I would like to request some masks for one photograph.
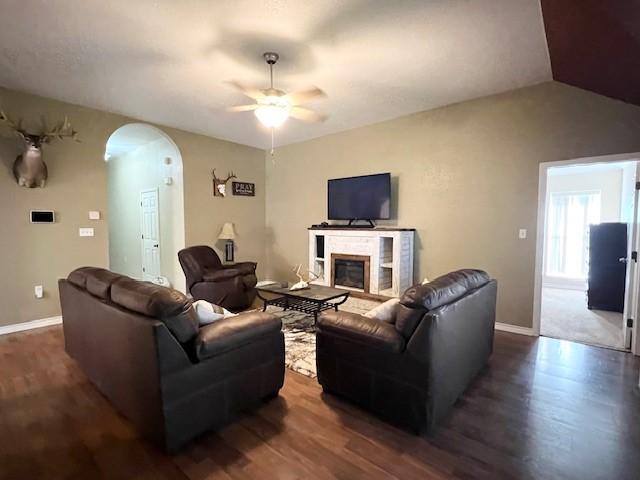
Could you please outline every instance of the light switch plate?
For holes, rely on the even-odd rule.
[[[527,230],[525,229],[520,229],[519,232],[519,239],[526,239],[527,235]]]
[[[94,229],[92,228],[81,228],[80,227],[79,232],[80,237],[93,237],[94,235]]]
[[[89,211],[89,219],[92,220],[100,220],[100,212],[98,211]]]
[[[34,287],[34,291],[35,297],[39,299],[43,298],[44,293],[42,285],[38,285]]]

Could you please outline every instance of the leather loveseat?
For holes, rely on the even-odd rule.
[[[66,351],[74,358],[88,377],[119,411],[133,423],[142,434],[169,451],[174,451],[198,434],[228,423],[241,411],[260,404],[264,400],[276,396],[284,381],[284,343],[280,320],[275,316],[261,312],[247,313],[221,320],[200,328],[191,300],[178,291],[139,281],[100,268],[84,267],[74,271],[59,283]]]
[[[211,247],[202,245],[185,248],[178,253],[179,261],[185,274],[187,288],[192,297],[196,300],[205,300],[233,311],[240,311],[250,307],[256,296],[255,286],[258,280],[255,273],[257,264],[253,262],[244,262],[232,264],[222,264],[219,257]]]
[[[324,312],[317,323],[317,362],[318,380],[324,391],[345,397],[385,419],[416,432],[431,431],[447,413],[475,376],[486,364],[493,348],[497,285],[484,271],[466,269],[450,273],[427,284],[410,287],[402,296],[391,321],[386,322],[347,312]]]

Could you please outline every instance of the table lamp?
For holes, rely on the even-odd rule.
[[[224,223],[222,228],[218,237],[219,240],[226,240],[225,247],[225,262],[229,263],[234,261],[234,240],[236,235],[233,223]]]

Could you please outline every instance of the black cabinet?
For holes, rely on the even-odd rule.
[[[592,309],[618,312],[622,313],[624,306],[627,252],[627,223],[602,223],[597,225],[591,225],[589,233],[589,265],[588,288],[588,308]]]

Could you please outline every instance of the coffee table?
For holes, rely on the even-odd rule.
[[[288,287],[284,287],[280,284],[271,284],[263,286],[256,287],[258,297],[263,301],[263,312],[270,305],[278,306],[286,310],[292,310],[314,315],[314,322],[316,322],[319,313],[325,310],[333,309],[338,312],[338,306],[342,304],[346,301],[350,294],[349,290],[341,289],[319,285],[311,285],[306,289],[290,291]],[[271,298],[267,298],[261,294],[267,294],[274,296]]]

